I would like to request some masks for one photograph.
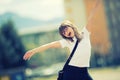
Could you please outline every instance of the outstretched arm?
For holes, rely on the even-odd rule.
[[[56,42],[52,42],[41,46],[28,51],[27,51],[23,57],[24,60],[27,60],[31,58],[35,53],[44,51],[50,48],[61,48],[61,45],[59,41],[54,41]]]
[[[92,21],[93,17],[95,14],[97,10],[99,5],[100,5],[101,1],[102,0],[96,0],[96,2],[88,17],[86,26],[82,27],[84,28],[84,27],[88,28]],[[88,30],[88,29],[87,28],[87,30]]]

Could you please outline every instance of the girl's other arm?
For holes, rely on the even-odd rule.
[[[54,41],[56,42],[52,42],[41,46],[28,51],[27,51],[23,57],[24,60],[30,59],[35,53],[44,51],[50,48],[61,48],[61,45],[59,41]]]
[[[82,28],[86,27],[87,30],[90,31],[90,26],[92,26],[94,15],[95,17],[96,11],[97,11],[99,6],[101,2],[101,0],[96,0],[95,4],[88,17],[86,26],[85,26]]]

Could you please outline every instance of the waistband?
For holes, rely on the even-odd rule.
[[[68,65],[67,64],[66,70],[69,71],[74,70],[72,71],[83,72],[88,72],[88,67],[79,67]]]

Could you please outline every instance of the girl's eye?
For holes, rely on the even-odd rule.
[[[67,32],[68,28],[66,28],[65,27],[64,32]]]
[[[69,28],[65,28],[63,31],[63,35],[65,35],[68,29]]]
[[[65,31],[69,30],[67,29],[69,28],[65,28]]]
[[[64,30],[62,34],[65,34],[65,32]]]

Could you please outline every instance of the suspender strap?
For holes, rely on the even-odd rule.
[[[76,49],[78,44],[78,40],[77,40],[75,45],[70,55],[65,64],[63,68],[63,70],[65,70],[72,57]]]

